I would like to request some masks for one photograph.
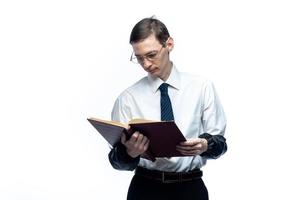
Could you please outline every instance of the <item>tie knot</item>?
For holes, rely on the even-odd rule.
[[[167,93],[168,92],[168,88],[169,84],[165,83],[162,83],[159,88],[162,94],[163,93]]]

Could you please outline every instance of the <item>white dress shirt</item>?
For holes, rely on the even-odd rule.
[[[175,122],[183,134],[187,139],[192,138],[198,138],[200,134],[207,133],[213,135],[220,134],[224,136],[226,124],[226,120],[224,112],[213,85],[212,82],[203,78],[180,72],[173,66],[171,73],[166,82],[170,85],[168,89],[169,96],[171,100]],[[149,74],[140,80],[120,94],[115,103],[112,112],[112,120],[121,122],[122,123],[128,123],[131,119],[138,118],[160,121],[161,117],[160,102],[160,92],[158,88],[164,81]],[[155,162],[140,158],[139,166],[157,170],[166,171],[182,172],[191,170],[196,168],[200,168],[206,163],[206,159],[200,156],[186,156],[185,157],[157,158]]]

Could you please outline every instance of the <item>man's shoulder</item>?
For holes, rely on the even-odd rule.
[[[205,85],[209,83],[210,82],[211,82],[208,78],[200,75],[192,74],[185,72],[181,72],[180,74],[181,78],[181,82],[185,85],[190,85],[192,84],[201,86],[199,85]]]
[[[148,85],[148,77],[146,76],[142,78],[125,89],[119,96],[119,98],[121,98],[126,96],[135,95],[133,94],[138,93],[143,90],[144,92],[144,87],[145,89]]]
[[[135,91],[137,89],[144,89],[144,87],[147,87],[149,82],[148,81],[148,77],[146,76],[142,78],[130,86],[125,90],[130,91]]]

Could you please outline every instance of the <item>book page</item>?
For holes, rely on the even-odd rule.
[[[156,121],[144,119],[138,118],[134,119],[133,119],[129,121],[129,124],[133,124],[144,123],[149,123],[162,122],[160,121]]]
[[[126,130],[128,127],[128,125],[123,124],[119,122],[115,121],[104,120],[96,118],[90,118],[92,117],[88,118],[88,119],[104,123],[113,125],[125,128]]]

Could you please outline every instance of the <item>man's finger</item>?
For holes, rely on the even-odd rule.
[[[184,142],[179,143],[184,146],[192,146],[196,145],[201,142],[198,138],[196,139],[189,139],[186,141]]]
[[[142,146],[143,144],[143,146],[147,143],[148,139],[146,136],[143,136],[141,143]]]
[[[136,142],[140,144],[140,142],[141,144],[144,137],[143,134],[141,134],[139,133],[137,138],[136,141]]]
[[[146,141],[144,145],[144,149],[147,150],[149,146],[150,141],[149,140],[148,138],[147,140],[144,141]]]
[[[137,139],[139,134],[137,133],[139,132],[136,132],[132,134],[130,138],[131,143],[132,142],[136,142]]]

